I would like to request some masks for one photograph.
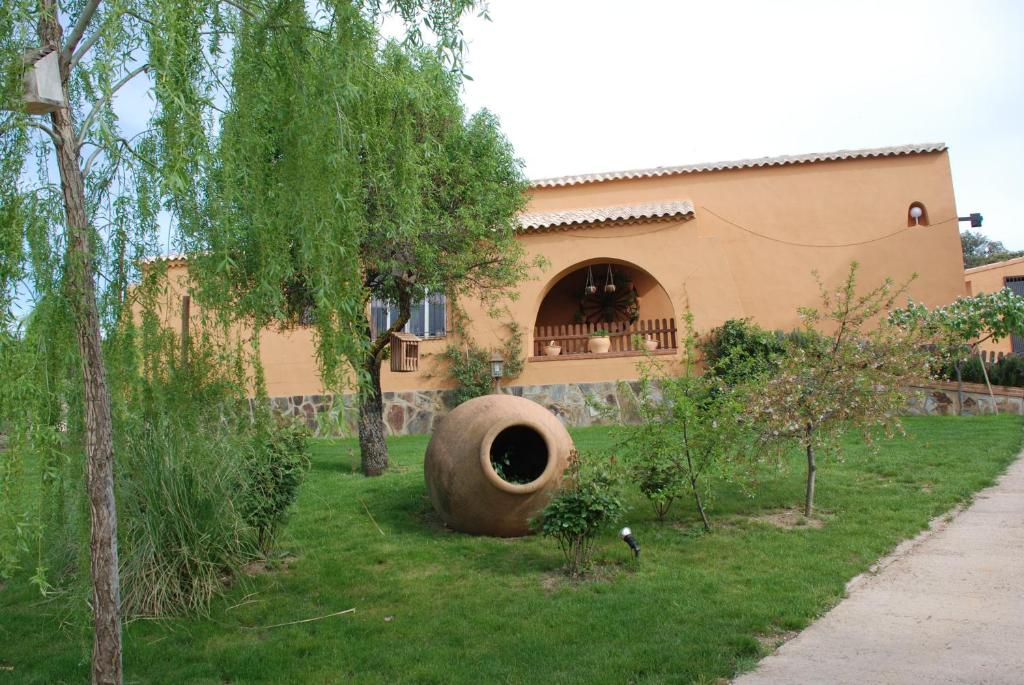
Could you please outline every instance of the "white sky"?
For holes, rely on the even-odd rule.
[[[497,114],[531,178],[664,165],[939,141],[949,145],[959,215],[980,211],[986,218],[981,232],[1013,249],[1024,249],[1024,228],[1016,208],[1024,178],[1024,2],[995,0],[852,2],[770,0],[490,0],[491,23],[474,17],[464,22],[468,46],[466,100],[472,111],[484,106]]]

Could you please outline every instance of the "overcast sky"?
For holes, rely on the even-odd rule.
[[[986,219],[981,231],[1013,248],[1024,249],[1024,227],[1018,209],[1024,172],[1024,1],[843,2],[816,1],[490,0],[491,23],[475,18],[464,22],[468,43],[466,101],[471,109],[486,107],[496,113],[532,178],[632,168],[937,141],[948,143],[959,215],[980,211]]]

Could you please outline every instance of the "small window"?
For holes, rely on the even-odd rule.
[[[907,214],[907,227],[927,226],[930,225],[927,210],[923,203],[915,201],[909,206]]]
[[[431,338],[442,337],[446,335],[446,299],[444,294],[440,292],[425,293],[425,298],[413,302],[410,319],[401,332],[409,333],[424,338]],[[399,310],[398,305],[375,299],[371,303],[371,319],[374,338],[380,333],[386,331],[399,316]]]

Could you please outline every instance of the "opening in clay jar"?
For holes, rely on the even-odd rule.
[[[526,426],[517,425],[508,427],[497,434],[490,447],[490,462],[497,475],[508,483],[517,484],[531,483],[541,476],[546,469],[549,457],[547,445],[542,436],[535,430]]]

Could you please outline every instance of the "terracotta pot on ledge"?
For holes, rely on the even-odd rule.
[[[658,349],[659,345],[658,341],[652,338],[649,334],[644,341],[644,346],[647,351],[654,351]]]
[[[606,353],[610,350],[611,341],[609,336],[594,336],[589,338],[588,343],[588,348],[591,353],[600,354]]]
[[[488,395],[470,400],[458,406],[443,419],[428,444],[424,465],[427,490],[434,508],[449,527],[467,533],[509,537],[529,534],[529,520],[537,515],[559,486],[573,443],[568,433],[556,417],[544,407],[527,399],[510,395]]]
[[[555,341],[551,341],[548,345],[544,347],[544,351],[547,356],[556,356],[560,355],[562,349],[561,346],[556,344]]]

